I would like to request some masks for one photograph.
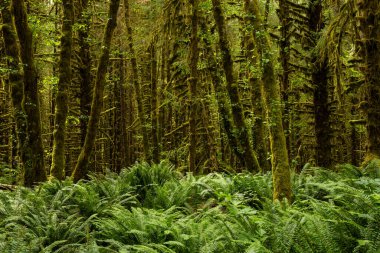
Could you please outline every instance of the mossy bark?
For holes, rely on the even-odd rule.
[[[137,105],[138,117],[140,121],[142,137],[143,137],[143,143],[144,157],[147,161],[151,161],[151,154],[149,146],[148,132],[145,112],[143,104],[143,95],[142,95],[140,82],[136,55],[133,42],[133,35],[131,23],[130,13],[130,9],[129,0],[124,0],[125,18],[125,22],[127,30],[127,37],[129,52],[131,56],[132,74],[133,83],[137,101]]]
[[[81,145],[83,145],[85,140],[86,132],[91,109],[91,102],[92,98],[91,94],[92,88],[92,78],[91,71],[92,65],[90,49],[89,30],[90,32],[90,20],[91,16],[87,12],[88,4],[88,0],[82,0],[77,3],[77,8],[79,14],[76,21],[79,25],[78,36],[78,42],[79,50],[78,54],[79,62],[78,70],[79,74],[80,92],[79,91],[80,107],[80,131]]]
[[[213,13],[219,35],[219,46],[221,51],[223,68],[225,73],[228,94],[230,99],[232,110],[233,121],[236,127],[235,131],[236,139],[240,142],[242,150],[242,156],[244,157],[244,161],[246,169],[253,172],[257,172],[261,171],[259,163],[256,156],[253,151],[252,145],[249,138],[248,129],[243,112],[238,91],[238,86],[234,76],[233,69],[233,63],[228,40],[224,15],[223,14],[220,0],[212,0],[213,9]]]
[[[261,80],[254,78],[250,78],[249,82],[252,88],[252,99],[253,115],[252,138],[255,145],[254,149],[256,153],[261,167],[263,172],[270,171],[271,167],[268,158],[268,146],[266,138],[267,134],[266,129],[264,124],[265,120],[265,114],[262,102]]]
[[[71,83],[71,65],[72,43],[72,25],[74,21],[74,15],[73,0],[62,0],[64,16],[63,18],[60,59],[59,66],[60,70],[59,75],[58,89],[56,98],[55,117],[55,128],[53,134],[53,147],[51,171],[51,176],[60,180],[65,179],[65,145],[66,123],[68,108],[68,89]]]
[[[247,75],[250,87],[251,87],[252,93],[251,99],[253,114],[252,138],[255,145],[254,150],[256,152],[260,166],[263,171],[270,171],[270,163],[267,158],[268,154],[267,153],[268,151],[267,144],[265,140],[266,135],[264,123],[265,114],[264,113],[264,109],[262,103],[262,99],[261,84],[262,80],[257,76],[250,72],[251,67],[257,68],[259,63],[258,61],[259,57],[257,50],[254,43],[254,40],[250,32],[244,32],[243,37],[243,47],[246,60],[248,65],[247,70]],[[243,25],[249,26],[251,21],[246,17]]]
[[[312,69],[311,78],[314,91],[313,97],[314,101],[314,111],[315,129],[316,145],[316,162],[318,166],[326,167],[327,168],[331,166],[332,162],[332,132],[330,124],[331,112],[328,101],[328,71],[329,73],[328,60],[326,57],[321,57],[319,52],[315,49],[320,37],[320,33],[324,26],[323,17],[323,8],[321,0],[314,0],[310,2],[308,15],[309,21],[308,25],[312,35],[312,39],[310,42],[310,46],[312,51],[311,60]]]
[[[111,43],[113,37],[113,33],[117,25],[117,15],[119,7],[120,0],[111,0],[109,7],[108,19],[106,27],[102,44],[102,51],[98,66],[97,68],[96,79],[91,107],[91,111],[86,133],[85,141],[80,153],[78,160],[72,175],[73,180],[76,181],[86,177],[88,172],[89,159],[91,156],[95,142],[95,137],[96,137],[103,100],[104,87],[106,79],[107,68],[109,64],[109,59]]]
[[[380,78],[380,0],[355,0],[356,11],[356,19],[359,33],[357,38],[358,50],[359,55],[362,59],[363,63],[362,67],[362,71],[365,77],[365,87],[367,103],[366,114],[367,122],[366,126],[367,130],[367,149],[365,161],[366,162],[374,158],[380,158]]]
[[[151,58],[150,70],[151,82],[151,94],[152,92],[151,101],[151,108],[152,130],[152,159],[154,163],[159,163],[160,157],[160,146],[158,138],[158,132],[159,128],[158,124],[159,116],[159,110],[157,104],[158,104],[157,79],[158,74],[157,71],[157,64],[156,47],[155,43],[156,43],[156,39],[155,41],[154,40],[149,48],[149,54]]]
[[[37,72],[34,61],[33,34],[28,24],[28,20],[24,0],[13,0],[12,3],[15,25],[20,45],[20,54],[23,65],[24,77],[24,94],[22,104],[23,109],[27,118],[27,136],[23,150],[22,159],[24,162],[24,185],[30,187],[39,182],[47,181],[47,175],[45,170],[44,155],[41,132],[40,105],[39,106],[38,83]]]
[[[17,42],[17,38],[15,29],[10,9],[10,1],[6,0],[0,0],[1,6],[2,26],[2,30],[4,42],[5,52],[8,58],[9,76],[9,80],[11,87],[11,95],[13,107],[13,113],[16,125],[16,129],[18,144],[18,151],[20,158],[24,158],[23,153],[24,153],[23,148],[25,147],[26,135],[26,126],[27,124],[25,114],[22,107],[23,93],[23,85],[24,87],[23,79],[23,75],[19,58],[20,51]],[[21,166],[22,168],[25,161],[21,160]]]
[[[189,59],[190,74],[189,85],[190,96],[189,121],[189,137],[190,141],[189,146],[189,171],[195,173],[196,169],[197,137],[197,132],[196,128],[197,120],[197,92],[198,72],[197,67],[199,55],[198,40],[198,0],[191,0],[190,2],[192,7],[191,26],[191,31]]]
[[[231,110],[226,93],[226,91],[222,85],[223,81],[222,78],[222,74],[219,69],[217,65],[217,61],[214,52],[212,48],[212,44],[209,36],[204,36],[202,39],[204,44],[205,56],[207,58],[208,68],[211,78],[211,80],[215,90],[215,94],[218,107],[219,117],[225,132],[226,133],[229,146],[232,151],[236,156],[241,164],[244,165],[244,157],[241,152],[241,149],[239,149],[238,142],[233,132],[234,124],[233,126]],[[203,21],[200,25],[202,33],[207,33],[207,29],[206,25]]]
[[[271,154],[272,152],[272,159],[273,195],[273,200],[281,200],[285,198],[291,201],[292,197],[290,175],[290,170],[285,136],[282,123],[282,103],[280,93],[280,87],[276,81],[274,64],[274,60],[271,51],[269,37],[262,27],[263,22],[259,8],[259,4],[257,0],[244,0],[244,7],[252,28],[253,37],[255,38],[257,48],[261,56],[262,77],[261,88],[263,96],[263,103],[266,110],[267,120],[269,127]]]
[[[289,16],[289,10],[287,9],[286,0],[279,0],[279,9],[277,13],[278,15],[281,26],[280,30],[281,34],[281,38],[279,42],[280,50],[280,59],[282,70],[280,77],[280,82],[282,97],[284,103],[283,126],[285,133],[286,140],[288,153],[289,157],[292,149],[291,146],[290,120],[290,107],[289,98],[290,80],[289,78],[291,70],[290,65],[290,54],[291,50],[290,45],[290,30],[291,22]]]

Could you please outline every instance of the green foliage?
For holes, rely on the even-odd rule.
[[[307,168],[293,178],[293,190],[295,198],[293,203],[272,203],[272,175],[232,174],[213,173],[208,175],[196,177],[191,174],[179,175],[166,161],[156,165],[138,164],[120,174],[92,175],[90,180],[74,184],[70,181],[49,181],[32,190],[21,187],[12,192],[0,191],[0,245],[2,252],[177,252],[181,253],[212,252],[379,252],[380,246],[380,180],[374,173],[368,173],[350,165],[339,165],[335,171],[312,167]]]
[[[7,167],[9,166],[4,165],[0,165],[0,183],[7,184],[13,184],[16,182],[17,174],[17,170]]]

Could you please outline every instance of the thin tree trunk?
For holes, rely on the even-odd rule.
[[[64,16],[63,14],[63,18],[60,59],[59,66],[60,69],[55,111],[55,129],[53,133],[54,142],[53,143],[53,147],[51,171],[51,176],[60,180],[65,179],[65,145],[66,123],[68,108],[68,92],[71,82],[71,65],[72,43],[72,25],[74,21],[74,15],[73,0],[62,0]]]
[[[79,67],[78,69],[79,73],[80,91],[79,95],[80,99],[80,127],[81,145],[83,145],[85,140],[86,132],[91,109],[91,102],[92,98],[91,93],[92,89],[92,85],[91,66],[92,68],[91,58],[89,38],[90,22],[90,16],[84,13],[88,7],[88,0],[81,0],[78,6],[79,11],[78,20],[79,25],[78,36],[79,54],[78,52],[79,60]]]
[[[192,7],[191,26],[191,31],[189,59],[190,74],[189,83],[189,87],[190,95],[189,93],[190,101],[190,105],[189,112],[190,110],[189,121],[189,137],[190,141],[189,146],[189,172],[196,172],[197,135],[196,127],[197,123],[197,91],[198,73],[197,66],[199,57],[198,40],[198,0],[191,0],[190,2]]]
[[[73,181],[77,181],[85,177],[86,177],[88,171],[89,159],[93,151],[97,129],[98,128],[103,99],[104,87],[106,80],[107,68],[109,64],[109,59],[111,43],[114,31],[117,25],[117,15],[119,7],[120,0],[111,0],[109,7],[108,19],[103,40],[101,57],[98,65],[96,79],[91,107],[90,117],[86,133],[86,138],[74,170],[72,174]]]
[[[122,59],[120,63],[119,69],[120,77],[119,85],[120,93],[119,98],[120,102],[120,113],[118,116],[120,120],[119,124],[120,132],[120,139],[118,140],[119,144],[120,162],[120,166],[118,169],[118,173],[122,169],[127,167],[128,163],[128,159],[127,150],[128,145],[127,140],[128,142],[126,127],[127,129],[127,118],[126,114],[128,113],[127,108],[126,98],[127,90],[126,86],[125,69],[125,59]]]
[[[129,51],[131,56],[132,74],[133,83],[136,95],[137,103],[138,119],[139,117],[143,139],[143,143],[144,157],[147,161],[151,161],[151,154],[149,146],[148,133],[144,109],[143,104],[143,97],[141,92],[141,88],[139,80],[139,76],[136,56],[133,43],[133,37],[130,16],[130,11],[129,0],[124,0],[125,16],[125,21],[127,29],[127,36]]]
[[[261,171],[259,163],[256,156],[253,151],[252,145],[249,139],[248,129],[243,112],[239,96],[237,84],[233,72],[233,63],[230,51],[231,51],[227,37],[225,21],[222,11],[220,0],[212,0],[214,17],[219,35],[219,46],[221,50],[223,66],[225,74],[227,85],[227,89],[228,93],[231,103],[233,120],[236,128],[235,131],[236,131],[237,139],[240,143],[243,150],[244,161],[246,169],[253,172],[257,172]]]
[[[263,21],[262,20],[258,2],[257,0],[245,0],[244,3],[245,10],[252,28],[253,37],[256,39],[256,45],[261,56],[262,75],[262,90],[264,107],[265,107],[267,115],[267,120],[269,127],[271,154],[272,152],[272,173],[274,190],[273,191],[273,200],[281,200],[285,198],[291,201],[292,198],[290,176],[290,171],[286,141],[283,129],[282,120],[282,111],[280,89],[276,81],[273,56],[271,54],[270,42],[268,35],[261,27]],[[259,30],[260,32],[260,36],[255,36]]]
[[[278,16],[281,24],[281,28],[280,30],[281,34],[280,45],[280,60],[282,68],[282,72],[280,78],[282,97],[284,104],[283,126],[284,128],[288,153],[289,157],[291,152],[290,123],[290,117],[289,98],[290,78],[289,80],[290,68],[290,54],[291,50],[290,45],[290,37],[289,33],[290,27],[289,11],[285,0],[279,0],[279,7]]]
[[[34,63],[33,46],[33,34],[28,24],[28,20],[24,0],[13,0],[12,4],[14,15],[14,19],[20,45],[20,52],[24,73],[24,95],[22,103],[22,106],[27,118],[27,138],[23,150],[24,180],[25,186],[31,187],[36,183],[46,181],[47,177],[44,164],[44,153],[41,132],[41,127],[40,110],[38,90],[37,70]]]
[[[152,114],[151,112],[152,126],[152,159],[154,163],[159,163],[160,157],[160,148],[158,138],[158,129],[159,109],[157,106],[157,100],[158,96],[157,89],[157,61],[155,40],[154,40],[149,48],[151,61],[150,71],[151,79],[151,108]]]

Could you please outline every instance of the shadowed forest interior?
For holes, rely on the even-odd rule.
[[[0,62],[0,219],[0,246],[11,252],[378,252],[380,239],[380,160],[380,0],[0,0],[1,21]],[[7,243],[7,237],[23,235],[13,243]]]

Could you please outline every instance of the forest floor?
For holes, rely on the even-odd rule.
[[[300,174],[294,174],[292,179],[294,199],[293,203],[273,203],[271,174],[230,174],[214,173],[202,176],[182,175],[175,171],[173,167],[164,162],[157,165],[137,164],[117,175],[112,173],[100,176],[92,176],[90,180],[74,184],[69,181],[53,181],[44,183],[32,190],[20,187],[12,191],[0,191],[0,252],[92,252],[186,252],[190,253],[203,252],[228,253],[279,252],[380,252],[380,185],[379,168],[372,168],[366,172],[350,165],[341,165],[334,171],[318,168],[309,168]]]

